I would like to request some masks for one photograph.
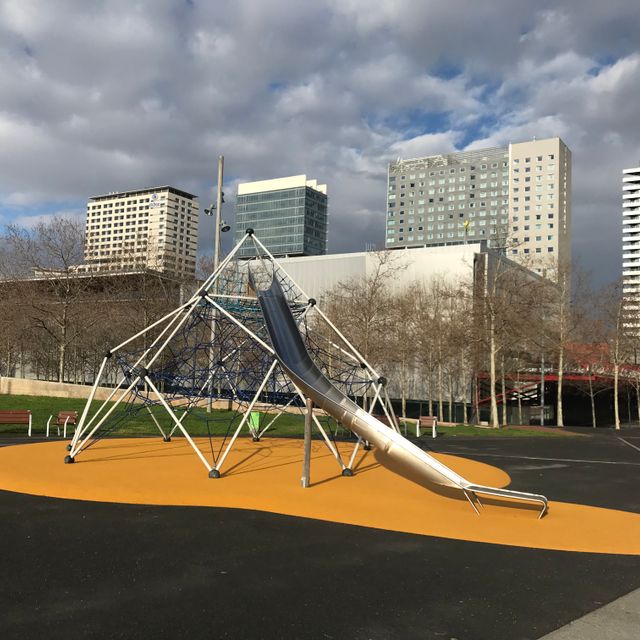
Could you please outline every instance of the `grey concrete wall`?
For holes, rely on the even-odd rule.
[[[0,377],[0,395],[17,395],[50,396],[68,398],[88,398],[89,394],[91,390],[91,386],[52,382],[29,379],[6,377]],[[99,387],[96,392],[95,398],[99,400],[105,400],[113,389],[103,387]],[[2,401],[0,397],[0,406]]]

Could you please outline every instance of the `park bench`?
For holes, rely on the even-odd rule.
[[[66,438],[67,430],[67,426],[75,426],[77,423],[78,415],[78,411],[60,411],[57,416],[53,424],[57,427],[57,433],[60,437],[60,426],[63,426],[63,437]],[[49,437],[50,425],[54,417],[52,414],[47,422],[46,431],[46,437]]]
[[[420,429],[431,429],[433,438],[437,438],[437,426],[438,420],[437,416],[420,416],[416,421],[416,437],[420,437]]]
[[[0,410],[0,424],[23,424],[28,425],[28,436],[31,437],[32,427],[32,412],[29,410]]]

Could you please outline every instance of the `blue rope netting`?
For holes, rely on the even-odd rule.
[[[146,374],[189,433],[208,436],[212,464],[216,463],[230,435],[238,425],[273,363],[273,355],[243,329],[248,329],[266,343],[270,343],[260,308],[248,285],[248,267],[257,261],[232,261],[216,284],[208,288],[208,294],[233,320],[202,296],[191,308],[177,314],[173,321],[158,327],[153,335],[145,334],[113,354],[118,368],[128,385],[138,379],[126,398],[97,432],[91,444],[111,434],[136,416],[147,415],[147,423],[153,423],[153,415],[167,435],[174,430],[180,436],[179,429],[159,399],[143,379]],[[303,295],[279,268],[272,266],[273,277],[278,279],[288,300],[310,354],[323,372],[338,388],[351,397],[362,396],[372,384],[360,362],[335,344],[336,336],[324,336]],[[259,409],[265,416],[286,405],[303,410],[303,404],[290,381],[277,364],[259,396]],[[207,404],[223,401],[231,408],[226,411],[205,411]],[[154,361],[148,360],[182,320],[181,325]],[[326,425],[331,433],[336,426],[327,418]],[[214,447],[214,436],[218,437],[218,445]]]

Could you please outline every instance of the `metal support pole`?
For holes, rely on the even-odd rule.
[[[218,176],[216,205],[214,239],[214,253],[213,262],[214,272],[218,271],[220,260],[220,239],[222,221],[221,217],[223,177],[224,167],[224,156],[220,155],[218,159]],[[218,356],[215,347],[215,338],[217,311],[214,307],[211,322],[211,345],[209,357],[212,371]],[[213,401],[212,397],[213,393],[213,377],[211,377],[210,384],[208,390],[207,409],[207,413],[211,413]],[[212,292],[215,296],[218,290],[218,279],[213,284]]]
[[[222,220],[221,218],[223,178],[224,166],[224,156],[220,155],[218,159],[218,173],[217,194],[216,205],[214,247],[214,271],[218,268],[220,259],[220,242],[221,224]]]
[[[545,372],[544,351],[541,358],[541,393],[540,416],[540,425],[544,427],[545,421],[544,413],[545,407]]]
[[[313,402],[310,398],[306,398],[306,410],[304,428],[304,452],[303,471],[301,481],[302,488],[308,488],[310,484],[310,471],[311,449],[311,439],[313,410]]]

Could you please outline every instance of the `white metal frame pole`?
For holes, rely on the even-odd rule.
[[[264,434],[278,418],[284,414],[286,409],[291,405],[296,398],[296,394],[293,394],[291,399],[281,408],[278,411],[277,415],[273,417],[271,421],[259,432],[258,437],[261,438]]]
[[[217,271],[214,271],[205,281],[196,294],[194,294],[193,298],[200,296],[200,292],[205,291],[207,292],[214,282],[219,279],[220,275],[224,270],[246,240],[249,236],[245,234],[232,250],[219,265]]]
[[[229,319],[239,327],[255,340],[270,353],[275,355],[274,350],[258,336],[253,332],[241,323],[215,301],[207,295],[205,297],[208,302],[213,305],[225,315]]]
[[[87,431],[91,425],[102,412],[104,408],[126,381],[126,376],[123,376],[102,404],[96,411],[86,425],[79,426],[76,430],[72,444],[72,452],[83,433]],[[194,298],[190,302],[178,308],[163,318],[163,320],[170,318],[167,324],[144,352],[136,361],[131,368],[137,367],[140,363],[152,350],[179,317],[179,313],[189,304],[193,304]],[[135,335],[140,336],[149,329],[158,324],[158,321]],[[183,321],[190,314],[191,310],[183,317]],[[94,386],[99,382],[98,378]],[[87,403],[85,410],[89,407]],[[114,350],[109,353],[113,354]],[[107,356],[104,361],[108,360]],[[174,332],[171,337],[176,333]]]
[[[146,408],[153,421],[156,425],[160,432],[163,437],[164,440],[167,440],[167,436],[162,428],[160,424],[148,405],[145,405]]]
[[[81,444],[71,449],[70,456],[72,458],[76,456],[82,449],[82,448],[87,441],[104,422],[120,403],[126,394],[130,392],[141,378],[138,374],[134,380],[107,412],[93,428],[87,437],[85,437]],[[173,337],[191,314],[198,304],[199,299],[192,301],[192,305],[175,326],[169,335],[164,341],[161,347],[158,348],[153,356],[144,366],[146,368],[150,367],[157,358],[162,352]],[[134,366],[137,366],[152,348],[151,346],[138,360]],[[158,336],[161,337],[167,328]]]
[[[102,411],[120,389],[127,378],[123,376],[109,395],[98,408],[89,421],[81,428],[77,428],[75,433],[71,451],[75,451],[75,447],[82,436],[91,426],[92,424],[102,412]],[[137,367],[144,358],[151,352],[154,347],[162,338],[179,316],[178,312],[184,308],[184,306],[173,312],[174,316],[163,329],[150,345],[136,361],[131,368]],[[116,401],[117,405],[122,399],[123,395]],[[105,416],[100,420],[100,424],[104,423]],[[184,316],[183,321],[189,314],[190,312]],[[171,337],[176,333],[174,332]]]
[[[385,413],[391,422],[395,431],[398,433],[401,433],[398,421],[386,389],[386,386],[384,389],[385,403],[383,403],[383,408],[385,408]],[[386,408],[384,407],[386,403]]]
[[[148,376],[145,376],[145,380],[154,393],[158,398],[162,404],[174,421],[176,425],[180,429],[187,440],[205,466],[210,473],[212,468],[189,434],[175,415],[175,414],[163,396],[158,390]]]
[[[358,450],[361,443],[362,443],[362,438],[358,437],[358,438],[351,456],[349,461],[348,468],[352,470],[353,468],[353,464]]]
[[[85,421],[91,404],[93,400],[103,373],[104,369],[109,358],[106,355],[103,359],[91,390],[86,404],[81,415],[81,417],[73,436],[71,446],[73,447],[76,443]]]
[[[133,381],[122,393],[119,397],[95,426],[91,430],[88,435],[84,437],[81,442],[72,447],[69,457],[74,458],[80,453],[87,442],[117,407],[119,405],[126,395],[128,395],[141,378],[140,376],[136,376]]]
[[[315,414],[313,414],[313,421],[316,426],[320,432],[327,446],[336,459],[342,470],[346,468],[340,454],[337,449],[331,441],[327,435],[324,429]],[[304,395],[294,383],[294,387],[299,397],[306,403],[306,399]]]
[[[227,456],[242,428],[247,421],[250,414],[257,400],[262,392],[267,381],[277,364],[277,360],[274,360],[251,402],[247,410],[243,416],[231,440],[220,458],[213,469],[219,473],[216,477],[219,477],[220,470]]]
[[[312,429],[313,403],[312,399],[308,398],[306,400],[306,411],[304,425],[304,445],[303,468],[301,483],[302,488],[308,488],[310,485],[310,472],[311,450],[311,435]]]
[[[164,321],[168,320],[190,305],[193,301],[193,298],[176,308],[158,320],[149,325],[134,335],[125,340],[117,346],[110,350],[110,353],[113,354],[129,343],[160,324]]]

